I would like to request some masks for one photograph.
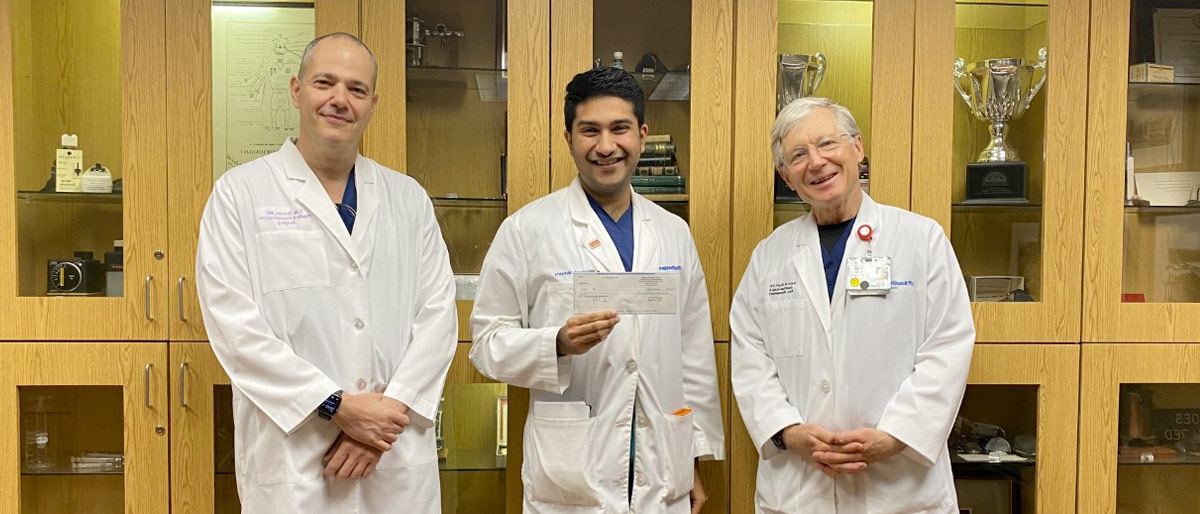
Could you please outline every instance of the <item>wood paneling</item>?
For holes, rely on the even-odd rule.
[[[734,4],[732,0],[694,0],[692,5],[691,44],[692,79],[690,108],[691,140],[698,143],[691,148],[691,163],[689,191],[689,223],[706,277],[714,338],[723,341],[729,340],[728,312],[731,299],[730,268],[730,248],[732,213],[731,176],[732,122],[733,52]]]
[[[552,104],[547,86],[551,79],[552,62],[550,54],[552,5],[542,2],[509,2],[507,15],[509,50],[508,97],[509,107],[506,132],[509,138],[507,165],[508,213],[513,213],[526,204],[550,192],[550,164],[546,153],[557,131],[546,131],[547,112]]]
[[[206,337],[196,292],[194,266],[199,230],[199,222],[212,187],[212,43],[211,2],[206,0],[191,0],[178,3],[168,11],[166,21],[169,36],[166,42],[168,111],[167,122],[169,187],[168,192],[169,254],[170,271],[167,282],[169,307],[165,314],[170,318],[169,337],[175,341],[203,341]]]
[[[317,36],[335,32],[345,32],[362,38],[360,19],[360,13],[361,3],[368,0],[313,0],[315,5],[315,32]]]
[[[224,499],[217,496],[217,464],[214,450],[218,413],[231,411],[232,405],[216,405],[214,387],[230,385],[230,380],[206,342],[170,344],[170,361],[167,375],[171,382],[171,441],[172,471],[170,479],[172,495],[172,510],[178,512],[214,512],[216,503]]]
[[[570,184],[577,172],[564,137],[566,130],[564,123],[565,95],[566,87],[574,75],[591,68],[593,47],[593,0],[551,0],[551,35],[550,46],[553,50],[550,74],[550,108],[548,121],[550,158],[550,191],[557,190]],[[610,55],[605,57],[605,63],[609,64]]]
[[[744,0],[738,4],[737,17],[734,98],[734,137],[732,172],[733,205],[735,216],[731,238],[731,290],[735,290],[748,266],[753,248],[773,230],[773,183],[775,174],[770,144],[770,135],[775,113],[775,80],[777,61],[777,41],[774,28],[777,16],[777,0]]]
[[[316,12],[317,34],[323,34],[324,22],[333,16],[344,17],[349,13],[328,13],[324,11],[354,9],[354,14],[362,13],[361,19],[353,20],[361,30],[361,38],[371,49],[376,57],[379,73],[376,85],[376,93],[379,98],[369,126],[364,134],[361,146],[362,153],[389,168],[404,173],[408,173],[406,137],[408,133],[406,125],[408,102],[406,98],[406,76],[405,39],[400,32],[406,25],[406,2],[379,0],[362,0],[344,5],[331,5],[319,4]],[[344,0],[325,0],[326,4],[345,4]]]

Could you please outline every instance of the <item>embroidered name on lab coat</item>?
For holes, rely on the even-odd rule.
[[[795,288],[796,282],[794,281],[772,284],[768,285],[768,296],[774,296],[792,294],[795,292]]]
[[[302,224],[307,225],[310,220],[310,214],[304,208],[265,208],[260,210],[257,218],[260,225],[283,227],[294,227]]]

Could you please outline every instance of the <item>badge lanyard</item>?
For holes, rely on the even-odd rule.
[[[874,230],[870,225],[864,224],[858,227],[856,231],[857,238],[869,245],[865,256],[852,258],[848,260],[849,273],[846,288],[849,296],[880,296],[887,295],[891,288],[891,258],[884,256],[876,256],[873,250],[874,236]]]

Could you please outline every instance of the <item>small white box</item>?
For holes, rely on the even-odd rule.
[[[1008,301],[1010,292],[1019,289],[1024,289],[1024,278],[1019,276],[967,276],[967,283],[970,301],[975,302],[999,302]]]
[[[1141,63],[1130,66],[1129,71],[1129,82],[1135,82],[1166,83],[1174,83],[1174,66],[1152,63]]]

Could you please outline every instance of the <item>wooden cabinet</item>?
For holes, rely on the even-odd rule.
[[[0,509],[6,512],[47,513],[94,512],[167,512],[169,495],[164,480],[168,472],[168,452],[167,357],[165,344],[116,342],[80,343],[56,342],[20,343],[0,343],[0,362],[6,362],[5,372],[0,375],[0,400],[10,414],[1,424],[0,453],[8,463],[0,473]]]
[[[1011,512],[1073,512],[1075,503],[1073,488],[1076,477],[1076,438],[1079,372],[1079,345],[1026,345],[980,344],[975,348],[965,396],[949,444],[960,508],[983,510],[1008,504]],[[1007,443],[1011,449],[1001,462],[991,462],[986,455],[988,446],[1003,447]],[[996,491],[1007,491],[1010,496],[996,495]]]
[[[1013,301],[977,301],[972,304],[979,342],[1078,342],[1082,241],[1084,141],[1086,97],[1078,93],[1087,87],[1088,1],[1064,0],[1007,2],[918,0],[916,17],[922,29],[916,32],[915,80],[913,90],[913,151],[912,210],[941,222],[950,237],[969,285],[972,277],[1021,277],[1024,289],[1014,294],[1015,285],[992,278],[977,278],[976,300],[1009,298]],[[995,127],[1006,127],[1008,144],[1017,151],[1018,161],[978,163]],[[995,171],[1022,164],[1028,171],[1023,194],[1006,194],[993,198],[967,190],[1012,179],[1014,190],[1020,178]],[[992,105],[981,117],[954,88],[956,58],[964,59],[962,88],[977,105]],[[1012,111],[1017,104],[1029,105],[1019,117]],[[1004,119],[1007,123],[995,125],[979,118]],[[1045,65],[1040,64],[1039,50],[1046,48]],[[1043,76],[1045,85],[1036,91]]]
[[[1200,344],[1084,344],[1080,393],[1078,513],[1098,512],[1161,513],[1195,512],[1200,506],[1194,491],[1200,476],[1200,448],[1197,429],[1200,413]]]
[[[9,278],[0,296],[0,337],[8,340],[111,339],[166,339],[167,229],[164,204],[166,192],[165,84],[163,47],[165,2],[161,0],[50,2],[16,0],[0,3],[0,107],[0,215],[0,241],[11,253],[0,261],[0,274]],[[78,146],[64,163],[62,186],[50,175],[63,134],[76,134]],[[115,181],[112,193],[74,193],[86,179],[91,192],[105,183],[88,170],[99,162]],[[123,271],[107,272],[105,252],[114,252],[116,241],[123,241],[123,260],[108,259],[108,264],[123,264]]]
[[[1174,83],[1152,83],[1130,80],[1130,65],[1146,62],[1172,63],[1166,54],[1156,60],[1156,15],[1183,12],[1190,16],[1200,5],[1197,1],[1105,0],[1093,2],[1089,76],[1088,173],[1084,288],[1086,292],[1083,340],[1091,342],[1200,342],[1200,326],[1187,322],[1200,314],[1200,274],[1196,265],[1200,258],[1200,211],[1185,203],[1195,193],[1195,170],[1200,169],[1200,86],[1182,74],[1190,73],[1183,65]],[[1176,198],[1153,193],[1142,180],[1161,180],[1162,173],[1175,173]],[[1180,45],[1178,40],[1167,39],[1166,45]],[[1140,184],[1136,191],[1130,181]]]

